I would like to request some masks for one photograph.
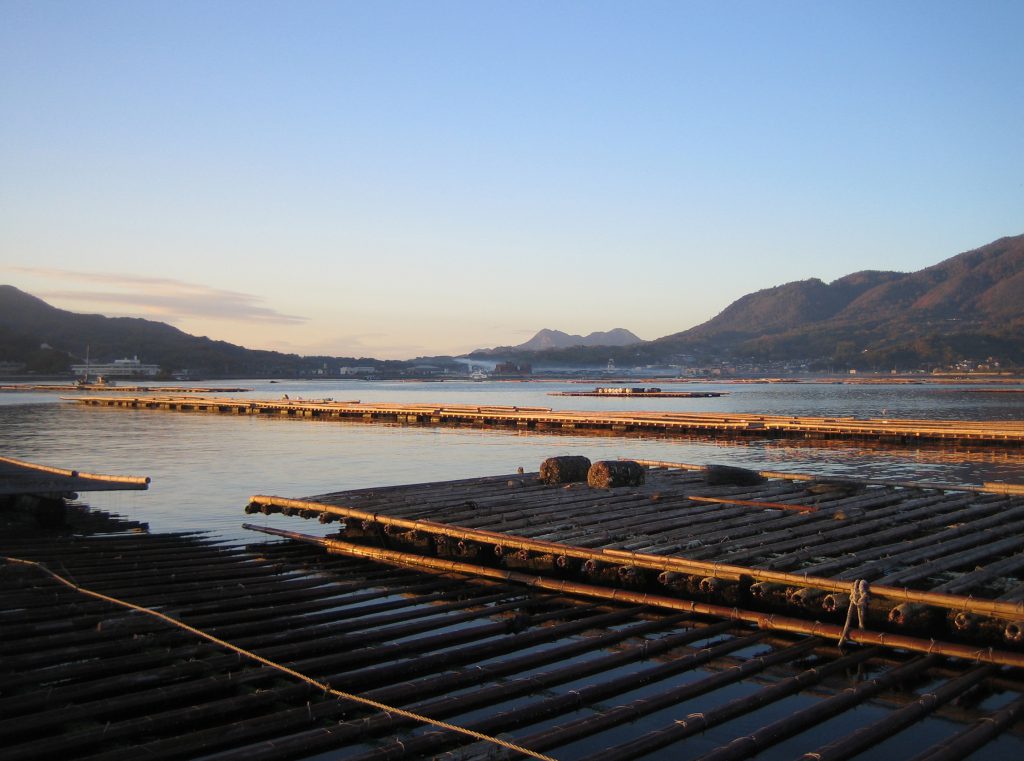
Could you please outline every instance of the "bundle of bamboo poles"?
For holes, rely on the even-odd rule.
[[[989,648],[980,650],[976,645],[955,643],[859,628],[848,628],[816,621],[812,622],[758,611],[710,604],[665,596],[530,575],[452,560],[396,551],[276,529],[246,524],[247,529],[318,545],[331,552],[391,564],[446,573],[456,573],[494,579],[562,593],[646,605],[756,624],[762,629],[812,635],[842,642],[846,640],[862,644],[880,645],[913,651],[1024,668],[1024,653]]]
[[[283,513],[341,523],[340,539],[393,551],[474,564],[492,571],[542,574],[562,582],[578,582],[653,596],[674,595],[712,605],[726,605],[770,614],[839,621],[856,613],[861,626],[903,636],[929,633],[980,646],[1020,647],[1024,638],[1024,585],[1013,582],[1024,565],[1024,501],[983,488],[912,482],[875,482],[651,461],[620,461],[621,465],[651,476],[619,483],[579,483],[587,458],[551,458],[542,465],[557,475],[558,489],[533,474],[392,487],[323,495],[305,500],[254,496],[246,512]],[[577,459],[581,462],[570,484],[560,477]]]
[[[711,561],[700,561],[679,557],[663,556],[611,549],[591,549],[548,541],[531,539],[489,530],[471,529],[424,520],[410,520],[333,505],[278,497],[257,495],[251,498],[247,511],[271,513],[289,510],[315,514],[325,514],[368,526],[390,527],[442,537],[454,544],[473,542],[499,548],[501,554],[516,550],[574,558],[586,562],[610,564],[663,572],[675,572],[691,575],[695,574],[730,581],[746,578],[759,582],[806,588],[849,595],[855,582],[839,579],[776,571]],[[1008,602],[989,600],[883,585],[872,585],[871,592],[873,597],[892,601],[896,604],[915,603],[961,612],[1024,621],[1024,601]]]

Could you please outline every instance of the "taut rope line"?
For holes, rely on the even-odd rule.
[[[40,562],[7,556],[2,559],[10,564],[20,564],[38,569],[62,584],[82,594],[154,617],[271,668],[291,676],[338,698],[350,700],[387,713],[400,716],[504,747],[508,749],[542,761],[556,761],[556,759],[509,742],[502,739],[389,705],[361,696],[332,688],[329,684],[320,681],[200,630],[161,612],[85,588],[54,572]]]

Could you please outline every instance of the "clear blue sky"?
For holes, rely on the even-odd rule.
[[[303,353],[408,358],[524,341],[543,326],[581,334],[625,326],[648,340],[701,324],[746,292],[814,276],[827,281],[861,269],[916,270],[1003,236],[1024,233],[1024,5],[1020,0],[944,2],[428,2],[196,2],[0,0],[0,279],[71,311],[151,317],[192,332],[249,346]]]

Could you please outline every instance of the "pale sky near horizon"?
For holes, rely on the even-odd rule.
[[[301,353],[402,359],[519,343],[545,327],[583,334],[622,326],[651,340],[700,324],[747,292],[809,277],[828,281],[862,269],[914,271],[1024,229],[1024,1],[806,2],[444,2],[0,1],[0,279],[66,310],[162,320],[191,333],[257,348]]]

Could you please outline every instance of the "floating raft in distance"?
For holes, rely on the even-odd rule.
[[[711,398],[724,396],[729,392],[683,391],[665,391],[658,387],[598,387],[591,391],[570,391],[548,392],[550,396],[583,397],[621,398]]]
[[[0,385],[0,391],[62,392],[77,391],[96,391],[109,392],[116,388],[116,393],[239,393],[251,391],[251,388],[231,387],[204,387],[158,386],[124,385],[114,386],[110,383],[94,384],[16,384]]]
[[[128,396],[82,396],[69,399],[88,406],[187,412],[283,416],[304,418],[411,424],[515,428],[542,431],[602,432],[615,434],[646,433],[669,435],[717,435],[743,437],[777,437],[854,439],[897,442],[967,443],[983,445],[1024,446],[1024,421],[966,421],[890,419],[860,419],[849,417],[803,417],[770,415],[681,412],[611,411],[561,411],[543,407],[367,403],[352,401],[253,400],[222,397]]]

